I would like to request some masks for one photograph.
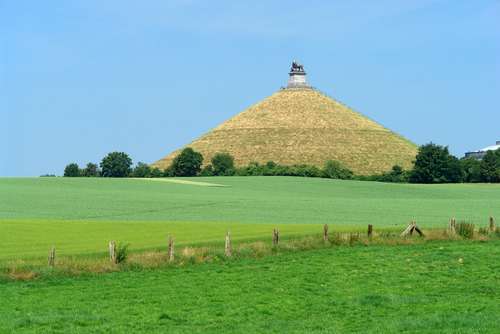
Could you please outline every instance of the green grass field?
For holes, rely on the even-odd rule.
[[[498,333],[500,329],[500,242],[495,240],[488,243],[458,241],[454,242],[434,242],[416,245],[338,247],[304,252],[286,253],[259,259],[250,259],[147,271],[131,271],[102,275],[52,279],[30,282],[12,282],[0,285],[0,333],[288,333]]]
[[[500,217],[500,186],[476,184],[440,185],[414,185],[288,177],[214,177],[169,180],[154,179],[60,178],[0,178],[0,261],[46,256],[49,247],[56,245],[59,254],[70,255],[104,253],[109,240],[129,242],[132,250],[138,250],[165,247],[167,235],[173,234],[179,245],[222,242],[226,230],[230,229],[235,240],[270,238],[272,228],[279,227],[283,235],[320,233],[322,224],[328,223],[334,230],[364,230],[369,223],[378,228],[402,228],[414,218],[422,228],[444,227],[452,216],[483,226],[490,215]]]
[[[445,228],[451,216],[485,227],[489,216],[500,217],[500,186],[479,184],[437,185],[415,185],[284,177],[214,177],[186,179],[0,178],[0,267],[2,274],[14,273],[17,280],[0,279],[0,333],[390,333],[498,333],[500,329],[500,263],[500,242],[496,236],[487,241],[412,241],[405,245],[397,245],[388,239],[379,243],[357,243],[353,246],[325,244],[319,236],[323,224],[328,223],[332,232],[366,230],[367,224],[373,224],[376,230],[401,230],[414,218],[423,229]],[[225,232],[230,229],[236,248],[240,242],[263,239],[269,248],[263,259],[255,254],[228,259],[221,255],[203,263],[190,264],[187,256],[168,266],[164,259],[167,235],[174,235],[179,254],[183,245],[214,245],[220,254]],[[106,258],[108,240],[128,242],[138,261],[152,261],[152,266],[134,264],[133,258],[117,272],[102,273],[99,268],[113,267]],[[271,230],[278,226],[284,238],[315,234],[317,242],[310,250],[286,249],[286,241],[276,249],[270,246]],[[51,245],[56,245],[58,261],[55,270],[47,267],[46,256]],[[86,268],[80,275],[67,274],[65,265]],[[29,276],[32,269],[41,276]],[[161,249],[161,253],[141,251]]]

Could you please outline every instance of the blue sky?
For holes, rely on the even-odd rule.
[[[116,150],[128,152],[135,161],[152,162],[199,136],[223,121],[285,85],[291,60],[298,59],[305,65],[309,81],[314,86],[418,144],[433,142],[449,146],[453,153],[461,157],[465,151],[490,145],[500,138],[500,1],[419,0],[343,1],[100,1],[16,1],[0,0],[0,176],[35,176],[47,173],[61,174],[66,163],[98,162],[106,153]]]

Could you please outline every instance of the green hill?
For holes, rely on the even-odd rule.
[[[392,166],[397,164],[409,170],[417,153],[416,145],[402,137],[329,97],[313,89],[307,88],[281,90],[230,119],[187,145],[202,153],[207,163],[216,152],[227,152],[234,156],[236,165],[241,166],[254,161],[261,163],[272,161],[285,165],[302,164],[309,164],[322,167],[327,160],[338,160],[357,174],[374,174],[390,170]],[[179,150],[170,154],[152,165],[164,169],[168,167]]]

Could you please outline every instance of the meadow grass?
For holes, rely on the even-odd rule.
[[[113,221],[65,221],[43,220],[7,220],[0,222],[2,232],[0,246],[0,265],[8,260],[19,259],[27,260],[35,258],[46,257],[50,248],[55,246],[59,255],[67,256],[72,255],[94,255],[100,256],[107,252],[108,242],[112,240],[119,242],[129,243],[132,251],[142,251],[167,247],[168,236],[174,236],[176,245],[181,246],[188,245],[192,246],[217,243],[222,244],[227,231],[231,232],[234,241],[246,241],[267,239],[271,240],[273,227],[277,227],[285,237],[321,233],[322,225],[312,224],[249,224],[202,222],[166,222],[144,221],[140,222],[130,221],[117,222]]]
[[[210,177],[212,178],[178,179],[188,183],[156,182],[138,179],[81,178],[0,178],[0,261],[46,257],[50,247],[56,246],[59,255],[104,254],[110,240],[129,243],[132,251],[160,248],[166,246],[167,235],[173,235],[178,245],[198,244],[222,241],[227,230],[231,230],[234,240],[271,239],[272,228],[279,227],[283,235],[306,235],[320,232],[322,224],[329,224],[333,231],[365,231],[367,224],[373,224],[376,229],[403,229],[410,220],[415,220],[424,229],[445,227],[451,217],[480,226],[487,224],[489,216],[500,217],[500,186],[481,184],[433,185],[391,184],[291,177]],[[225,185],[213,187],[206,184]]]
[[[0,333],[70,333],[93,332],[118,333],[263,333],[498,333],[500,326],[498,318],[500,294],[499,233],[487,232],[488,217],[500,217],[500,186],[480,184],[436,185],[415,185],[284,177],[214,177],[190,179],[171,179],[167,182],[131,179],[41,178],[0,179]],[[131,245],[126,262],[116,265],[109,261],[107,250],[109,240]],[[451,217],[476,228],[470,240],[444,232]],[[411,220],[415,220],[427,237],[400,238],[399,234]],[[172,264],[167,261],[167,238],[170,234],[176,239],[176,258]],[[231,231],[234,255],[227,259],[222,248],[227,229]],[[278,228],[283,238],[278,247],[271,245],[272,228]],[[56,248],[55,267],[47,266],[47,255],[53,244]],[[324,223],[330,225],[330,241],[320,239]],[[367,224],[374,224],[375,235],[371,240],[366,237]]]
[[[183,180],[224,185],[226,187],[213,187],[135,179],[85,178],[0,178],[0,219],[42,219],[98,221],[169,221],[306,224],[365,225],[370,222],[377,226],[387,227],[405,223],[413,218],[419,223],[428,226],[442,226],[452,216],[475,223],[487,222],[487,217],[500,215],[500,185],[488,184],[457,184],[435,185],[391,184],[384,183],[293,177],[209,177]]]
[[[39,281],[3,283],[0,287],[0,333],[71,333],[92,332],[121,333],[125,332],[146,333],[411,333],[497,333],[500,328],[500,288],[499,241],[480,242],[468,241],[441,241],[400,245],[380,245],[325,248],[299,252],[279,252],[272,256],[259,259],[243,258],[221,262],[146,270],[142,269],[98,275],[88,275],[75,278],[55,277]]]
[[[440,241],[458,241],[466,239],[485,242],[498,240],[500,236],[500,227],[493,231],[471,229],[466,235],[446,229],[438,229],[426,230],[424,235],[410,234],[402,236],[400,232],[385,230],[370,233],[329,231],[327,236],[322,233],[315,233],[307,236],[279,233],[279,243],[273,238],[272,243],[269,239],[241,240],[231,238],[229,251],[227,251],[227,242],[224,246],[220,240],[210,243],[180,245],[174,242],[170,256],[170,244],[166,247],[150,250],[137,250],[130,252],[129,248],[130,244],[121,242],[114,245],[116,256],[104,253],[68,255],[58,253],[55,248],[51,248],[50,259],[40,258],[9,260],[0,261],[0,281],[21,280],[31,280],[50,277],[67,276],[76,276],[111,272],[181,266],[192,264],[220,262],[225,262],[229,260],[264,257],[286,252],[293,252],[342,246],[349,246],[362,245],[368,246],[379,245],[409,245]]]

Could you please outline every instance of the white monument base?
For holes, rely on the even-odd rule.
[[[288,81],[287,88],[309,88],[311,87],[307,84],[306,77],[306,73],[304,72],[290,72],[290,76]]]

